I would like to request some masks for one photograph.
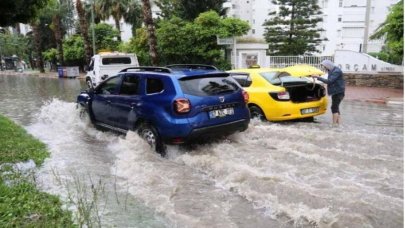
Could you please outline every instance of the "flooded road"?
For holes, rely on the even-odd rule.
[[[124,137],[96,130],[87,122],[79,118],[74,101],[84,83],[74,79],[57,79],[11,76],[0,76],[0,113],[11,118],[23,126],[32,134],[47,144],[51,154],[39,171],[38,178],[42,189],[71,200],[71,195],[80,195],[82,187],[97,186],[102,197],[98,201],[99,209],[93,221],[101,226],[134,227],[338,227],[403,227],[403,105],[385,105],[362,102],[346,101],[342,102],[343,126],[335,129],[330,126],[331,114],[318,117],[314,123],[295,122],[275,123],[252,121],[247,131],[232,136],[223,141],[186,150],[176,146],[168,147],[168,158],[162,158],[152,151],[136,134],[131,132]],[[92,195],[90,190],[83,195]]]

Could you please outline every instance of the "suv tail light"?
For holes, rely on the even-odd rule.
[[[286,101],[290,100],[290,97],[289,92],[285,91],[281,92],[271,92],[270,95],[273,99],[280,101]]]
[[[242,93],[244,100],[245,103],[248,103],[249,99],[249,96],[247,92],[243,90],[242,89]]]
[[[188,113],[191,109],[191,105],[189,100],[185,98],[179,98],[174,101],[174,108],[175,112],[181,114]]]

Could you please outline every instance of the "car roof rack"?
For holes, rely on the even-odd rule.
[[[168,68],[164,67],[158,67],[144,66],[140,66],[138,67],[132,67],[126,68],[120,71],[120,73],[123,72],[128,72],[128,70],[143,71],[161,72],[166,73],[172,73],[172,70]]]
[[[215,66],[211,65],[199,64],[173,64],[165,66],[167,68],[181,70],[218,70]]]

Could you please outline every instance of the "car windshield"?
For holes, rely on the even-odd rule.
[[[180,79],[180,85],[184,93],[192,95],[201,96],[208,96],[221,94],[232,93],[238,90],[239,88],[236,81],[232,77],[227,75],[221,76],[216,75],[216,76],[187,77],[187,78]]]
[[[261,72],[260,75],[273,85],[277,85],[286,83],[297,82],[302,82],[306,83],[310,80],[306,77],[296,77],[292,76],[286,72]]]

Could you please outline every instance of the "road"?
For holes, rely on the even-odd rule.
[[[76,193],[79,186],[103,185],[104,189],[98,202],[101,222],[104,226],[131,227],[403,227],[403,104],[383,104],[350,99],[350,92],[342,104],[343,125],[338,128],[331,127],[330,113],[317,117],[314,123],[296,122],[272,123],[253,120],[248,130],[217,142],[192,148],[169,146],[168,158],[161,158],[155,153],[133,132],[124,137],[96,130],[87,122],[79,118],[74,101],[84,84],[78,80],[12,76],[0,76],[0,113],[9,117],[25,127],[29,132],[46,143],[52,154],[39,171],[38,180],[42,189],[65,198],[70,193]],[[61,179],[64,185],[56,180]],[[91,200],[91,194],[86,199]]]

